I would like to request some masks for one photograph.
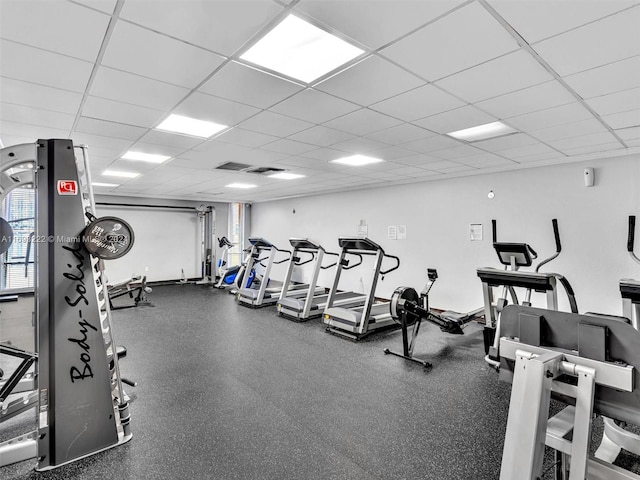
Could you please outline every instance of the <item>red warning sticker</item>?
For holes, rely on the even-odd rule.
[[[77,182],[72,180],[59,180],[57,184],[57,190],[59,195],[77,195],[78,191]]]

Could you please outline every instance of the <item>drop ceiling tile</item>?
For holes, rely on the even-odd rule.
[[[271,111],[310,122],[320,124],[358,109],[358,106],[350,102],[345,101],[319,91],[311,89],[307,89],[271,108]]]
[[[420,86],[424,85],[424,81],[376,55],[372,55],[346,70],[315,86],[315,88],[363,106],[367,106]]]
[[[509,118],[507,123],[517,129],[523,131],[537,130],[542,128],[565,124],[593,118],[593,116],[579,101],[567,104]]]
[[[519,50],[469,69],[439,81],[435,84],[447,91],[471,103],[477,102],[552,80],[553,78],[526,50]]]
[[[287,139],[280,139],[266,145],[262,147],[263,150],[272,151],[293,155],[297,155],[308,151],[315,150],[317,147],[316,146]]]
[[[473,142],[473,145],[486,151],[493,152],[500,152],[507,149],[530,145],[540,143],[535,139],[522,133],[516,133],[481,141]]]
[[[399,120],[365,108],[356,111],[330,121],[325,124],[325,126],[346,132],[355,135],[363,136],[375,132],[391,127],[396,126],[403,122]]]
[[[479,168],[489,165],[503,164],[508,163],[514,163],[500,156],[490,153],[483,152],[476,155],[467,156],[459,160],[458,163],[466,165],[473,166]]]
[[[9,103],[59,112],[75,115],[80,105],[82,98],[82,94],[21,81],[8,78],[0,77],[0,101]]]
[[[118,20],[111,36],[102,60],[103,65],[169,83],[189,88],[193,88],[200,83],[224,61],[223,57],[216,55],[205,50],[131,24]]]
[[[530,134],[534,137],[545,142],[560,139],[580,136],[590,134],[596,134],[606,132],[606,130],[598,120],[594,119],[587,119],[578,122],[574,122],[566,124],[549,127],[542,129],[531,131]]]
[[[236,161],[247,163],[254,165],[265,165],[269,166],[274,163],[290,155],[279,152],[269,151],[262,149],[252,149]]]
[[[413,151],[394,146],[376,150],[370,151],[370,155],[377,158],[381,158],[387,161],[395,160],[410,156],[414,156],[415,152]]]
[[[100,13],[69,2],[51,1],[2,1],[2,15],[0,19],[0,30],[4,39],[11,40],[65,55],[89,61],[95,61],[102,43],[109,21],[109,16]]]
[[[565,138],[561,138],[548,141],[549,145],[564,152],[569,149],[573,149],[616,142],[615,137],[610,133],[605,131],[603,132]]]
[[[283,8],[268,0],[219,0],[213,1],[199,0],[186,2],[126,1],[121,12],[121,17],[162,33],[167,34],[226,55],[231,55],[279,13]]]
[[[118,123],[111,122],[84,117],[81,117],[78,122],[75,131],[82,133],[87,133],[108,136],[130,140],[135,140],[141,137],[146,131],[144,128]]]
[[[444,174],[451,174],[471,171],[476,170],[477,170],[477,168],[473,166],[463,165],[455,165],[457,166],[452,166],[443,168],[439,168],[436,170]]]
[[[589,99],[598,96],[638,87],[640,84],[640,55],[634,57],[573,75],[568,76],[564,79],[582,98]]]
[[[240,126],[245,129],[280,137],[285,137],[307,129],[314,125],[312,123],[306,122],[283,115],[268,111],[264,111],[245,121]]]
[[[430,153],[431,156],[446,160],[453,160],[455,161],[462,160],[464,157],[476,155],[483,152],[482,151],[472,146],[468,145],[461,145],[452,147],[440,150],[434,151]]]
[[[574,156],[602,152],[612,152],[618,150],[624,149],[620,142],[615,141],[611,143],[601,144],[589,146],[582,146],[574,148],[563,149],[563,152],[570,156]]]
[[[259,112],[259,109],[198,92],[193,92],[189,97],[173,110],[174,113],[212,122],[228,126],[234,126],[246,119]]]
[[[290,136],[290,139],[318,146],[329,146],[355,137],[352,134],[330,128],[318,125]]]
[[[157,130],[150,130],[140,138],[140,142],[151,144],[157,146],[173,147],[181,150],[188,149],[195,147],[204,142],[204,139],[184,135],[174,134]]]
[[[428,138],[402,144],[401,147],[420,153],[427,153],[432,152],[446,148],[458,146],[462,145],[462,143],[449,137],[441,135],[429,137]]]
[[[379,142],[362,137],[356,137],[356,138],[345,141],[334,145],[333,147],[342,151],[357,154],[364,154],[373,150],[380,150],[388,146],[380,142]]]
[[[571,103],[576,101],[576,98],[558,82],[554,80],[510,93],[477,103],[476,106],[494,115],[499,119],[503,119],[532,112],[543,109]]]
[[[609,2],[598,0],[581,0],[578,9],[576,4],[572,2],[549,0],[543,0],[514,2],[510,0],[488,0],[489,4],[530,44],[537,42],[541,40],[578,27],[629,7],[637,3],[637,0],[618,0]]]
[[[496,118],[472,106],[469,105],[414,121],[413,123],[420,126],[438,133],[448,133],[496,121]]]
[[[640,139],[640,126],[634,127],[616,130],[616,134],[625,141],[630,140]]]
[[[187,150],[184,148],[148,143],[142,139],[134,144],[128,149],[132,151],[148,153],[168,156],[174,158],[178,157]],[[131,165],[136,165],[142,162],[122,159],[122,162],[127,162]],[[169,161],[159,164],[150,164],[163,168],[167,165]]]
[[[613,129],[621,129],[640,125],[640,109],[635,109],[637,110],[633,110],[604,116],[602,119]]]
[[[397,0],[387,2],[376,0],[367,0],[355,2],[328,2],[324,0],[304,0],[294,7],[344,34],[372,49],[378,48],[396,39],[410,31],[434,19],[460,4],[462,0],[448,1],[439,0],[426,2],[417,2],[413,0]]]
[[[322,148],[306,152],[301,156],[303,157],[315,160],[328,161],[334,160],[345,156],[345,152],[338,150],[330,148]]]
[[[372,109],[406,121],[412,121],[449,110],[463,106],[465,103],[440,89],[430,85],[426,85],[397,96],[375,104],[370,107]]]
[[[516,160],[520,158],[529,156],[542,154],[557,153],[557,152],[548,146],[542,143],[537,143],[528,145],[512,148],[501,150],[500,154],[508,158]]]
[[[133,141],[129,140],[111,137],[107,137],[103,135],[96,135],[84,133],[74,132],[71,137],[76,145],[84,144],[88,146],[89,158],[91,158],[95,155],[114,158],[124,153],[133,143]]]
[[[81,4],[95,9],[100,10],[109,14],[113,14],[116,4],[117,0],[75,0],[75,3]]]
[[[230,143],[252,148],[256,148],[279,139],[277,137],[235,127],[225,131],[220,135],[216,137],[216,140],[221,142]]]
[[[640,87],[592,98],[585,102],[600,115],[607,115],[629,111],[629,110],[640,109]]]
[[[153,127],[164,114],[162,110],[156,110],[93,96],[88,95],[82,109],[82,114],[87,117],[139,126],[149,128]]]
[[[237,102],[265,109],[302,90],[301,86],[235,62],[230,62],[223,67],[201,87],[199,91]]]
[[[383,55],[430,81],[434,81],[517,49],[518,45],[514,38],[479,4],[474,2],[455,11],[379,52]],[[446,44],[442,43],[446,38]]]
[[[33,143],[36,139],[29,137],[17,135],[4,134],[0,129],[0,140],[2,143],[3,147],[13,146],[25,143]]]
[[[46,127],[24,124],[0,120],[0,139],[2,139],[6,136],[18,136],[32,139],[28,143],[34,142],[39,139],[54,138],[69,138],[69,131]]]
[[[0,39],[0,73],[5,77],[76,92],[84,92],[93,67],[92,63],[49,52],[24,45]]]
[[[63,113],[50,111],[31,107],[16,105],[5,103],[0,103],[0,120],[5,121],[27,124],[42,126],[69,131],[72,127],[76,116]]]
[[[159,110],[169,110],[190,92],[185,88],[172,85],[155,80],[101,66],[98,70],[91,87],[90,94],[96,96]]]
[[[541,42],[534,45],[534,49],[549,63],[552,68],[562,76],[566,76],[628,58],[640,54],[640,7],[635,7],[547,40]]]
[[[390,145],[396,145],[436,135],[434,133],[409,123],[402,123],[402,124],[379,131],[365,136],[368,138],[386,143]]]

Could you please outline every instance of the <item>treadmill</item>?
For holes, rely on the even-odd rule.
[[[338,244],[342,249],[336,273],[323,316],[323,321],[327,326],[327,331],[355,341],[359,340],[376,330],[387,327],[399,325],[393,320],[390,312],[389,301],[375,303],[375,294],[378,278],[399,268],[400,261],[397,256],[386,254],[380,245],[365,237],[341,237]],[[351,308],[335,305],[338,298],[338,288],[341,272],[354,266],[349,266],[345,257],[350,254],[374,256],[374,265],[369,289],[363,305]],[[395,266],[382,271],[382,264],[385,258],[391,258],[396,262]]]
[[[250,272],[259,264],[265,268],[262,277],[259,281],[254,280],[250,287],[240,288],[236,295],[237,302],[245,306],[256,308],[275,304],[279,300],[283,285],[279,283],[274,282],[270,282],[269,277],[273,264],[280,264],[291,260],[292,255],[292,251],[277,248],[275,245],[261,237],[250,237],[249,241],[251,248],[245,269],[246,272]],[[310,285],[304,284],[293,284],[289,286],[289,294],[293,296],[305,296]],[[276,261],[275,258],[278,253],[287,253],[286,258]],[[272,283],[272,286],[267,285]]]
[[[289,318],[295,321],[304,321],[322,315],[330,295],[322,290],[318,294],[317,282],[320,271],[331,268],[337,264],[337,262],[322,266],[324,255],[331,255],[338,256],[338,254],[326,251],[321,245],[308,239],[291,238],[290,242],[293,249],[293,255],[285,279],[280,298],[277,303],[278,314]],[[291,290],[292,285],[291,280],[294,267],[313,262],[311,273],[311,280],[306,295],[300,296],[298,290]],[[366,295],[353,292],[337,292],[334,299],[334,305],[354,307],[364,305]],[[303,261],[299,256],[302,252],[312,256],[308,259]],[[351,266],[351,269],[363,262],[360,255],[360,262]]]

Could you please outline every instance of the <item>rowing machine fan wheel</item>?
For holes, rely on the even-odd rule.
[[[416,305],[419,303],[419,296],[415,289],[408,287],[398,287],[393,293],[390,304],[390,310],[393,320],[400,324],[402,313],[406,311],[405,304],[410,303]],[[412,325],[417,321],[418,317],[408,311],[406,321],[408,326]]]

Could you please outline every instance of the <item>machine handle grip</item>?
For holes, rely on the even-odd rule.
[[[556,252],[561,252],[562,247],[561,246],[560,236],[559,234],[558,223],[557,219],[553,219],[552,222],[553,227],[556,246]]]
[[[497,221],[494,219],[492,219],[492,227],[493,239],[493,243],[496,243],[497,241]]]
[[[635,215],[630,215],[629,218],[628,237],[627,244],[627,248],[628,252],[633,252],[634,250],[635,225],[635,219],[636,219]]]
[[[380,275],[386,275],[386,274],[399,268],[400,264],[400,260],[398,256],[390,255],[386,254],[385,257],[391,258],[395,260],[396,261],[396,265],[386,270],[380,271]]]

